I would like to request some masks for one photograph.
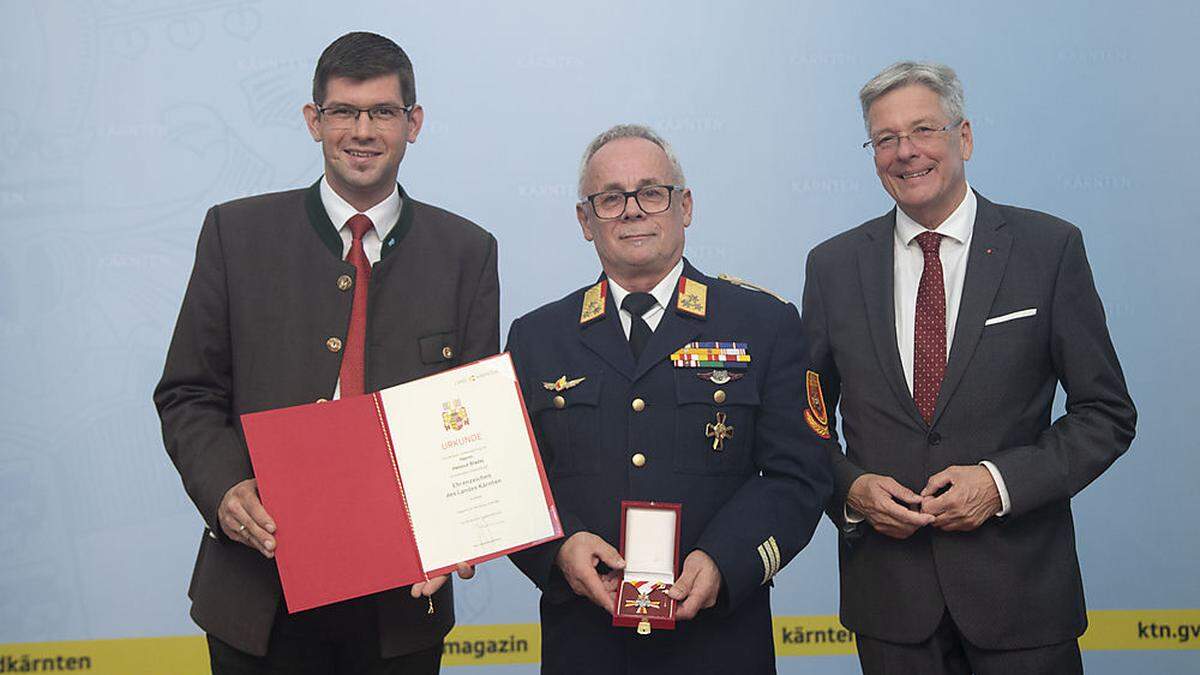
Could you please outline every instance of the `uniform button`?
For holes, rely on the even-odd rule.
[[[644,454],[640,453],[635,453],[631,458],[632,465],[639,468],[644,466],[646,462],[646,458]]]
[[[449,360],[453,358],[454,353],[452,348],[447,345],[442,348],[442,355],[444,359]]]
[[[642,412],[645,408],[645,403],[643,399],[639,398],[636,398],[631,402],[632,408],[635,412]]]
[[[723,404],[726,400],[726,393],[722,390],[719,389],[714,392],[713,397],[714,402],[718,404]]]
[[[214,531],[208,528],[207,532],[207,536],[214,540],[218,539],[218,537]]]
[[[941,435],[937,432],[931,432],[928,436],[927,440],[929,444],[935,446],[939,444],[941,440]]]
[[[340,351],[342,349],[343,343],[341,339],[337,337],[329,337],[325,343],[328,350],[335,353]]]
[[[553,400],[553,403],[556,409],[561,409],[565,407],[566,402],[564,397],[560,395],[556,395]]]
[[[329,401],[325,398],[319,398],[315,400],[315,403],[325,403]]]
[[[353,285],[353,279],[349,275],[343,274],[338,277],[337,282],[337,288],[342,291],[346,291],[350,289]]]

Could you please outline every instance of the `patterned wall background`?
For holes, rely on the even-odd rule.
[[[967,178],[988,198],[1051,212],[1080,225],[1141,419],[1131,452],[1074,502],[1089,607],[1096,610],[1200,609],[1200,498],[1193,486],[1200,467],[1195,438],[1200,227],[1196,166],[1200,96],[1194,48],[1200,13],[1193,3],[1046,2],[802,2],[716,3],[284,2],[280,0],[3,0],[0,4],[0,345],[0,658],[29,657],[28,643],[195,635],[184,594],[202,526],[164,452],[149,394],[160,373],[206,207],[244,195],[308,185],[321,174],[320,151],[304,130],[299,107],[308,100],[313,66],[323,46],[349,29],[385,33],[406,48],[414,62],[427,125],[401,168],[401,181],[414,197],[455,210],[489,228],[500,239],[503,332],[514,317],[593,279],[599,268],[572,215],[578,157],[593,134],[618,121],[649,122],[676,145],[697,202],[686,251],[702,270],[742,275],[797,301],[803,286],[803,258],[813,245],[891,207],[874,174],[856,101],[857,87],[882,67],[901,58],[937,59],[955,66],[965,84],[976,144]],[[810,547],[776,579],[775,612],[782,617],[828,617],[837,611],[834,531],[824,522]],[[498,560],[459,588],[459,622],[469,627],[537,622],[534,588],[507,562]],[[1128,637],[1131,649],[1098,644],[1084,655],[1090,673],[1180,673],[1200,667],[1195,646],[1177,631],[1166,639]],[[780,656],[781,672],[858,672],[846,646],[839,655]],[[490,661],[476,672],[530,673],[537,667]],[[1200,630],[1200,612],[1178,614]]]

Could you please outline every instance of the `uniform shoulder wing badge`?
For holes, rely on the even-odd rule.
[[[542,382],[543,386],[546,390],[560,392],[572,388],[586,380],[586,376],[568,380],[564,375],[552,382]]]

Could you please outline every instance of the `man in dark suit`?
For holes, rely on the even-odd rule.
[[[898,208],[817,246],[809,256],[803,304],[807,357],[820,374],[824,404],[841,410],[846,453],[840,452],[832,423],[827,429],[836,485],[829,512],[840,527],[841,620],[856,633],[862,667],[866,673],[1081,673],[1078,639],[1087,623],[1069,499],[1103,472],[1132,442],[1136,417],[1110,337],[1077,227],[1050,215],[992,203],[968,188],[964,167],[972,152],[972,128],[964,113],[962,87],[952,70],[942,65],[906,62],[890,66],[863,87],[860,96],[878,176]],[[1066,414],[1051,422],[1052,402],[1059,383],[1067,393]]]
[[[395,182],[407,144],[417,139],[424,115],[416,100],[411,61],[393,41],[370,33],[350,33],[331,44],[320,57],[314,78],[313,99],[303,110],[312,137],[323,145],[325,176],[309,188],[236,200],[210,208],[199,238],[196,260],[155,399],[161,417],[166,448],[206,525],[191,585],[192,617],[207,632],[214,673],[430,673],[439,669],[442,639],[453,625],[453,597],[443,578],[288,616],[283,607],[278,573],[273,560],[275,525],[259,500],[239,421],[240,414],[377,390],[493,354],[499,347],[496,242],[491,235],[463,218],[412,199]]]
[[[684,231],[691,221],[693,199],[669,145],[646,127],[617,126],[595,138],[584,154],[577,214],[585,238],[594,243],[604,274],[597,281],[514,321],[508,340],[562,522],[565,538],[511,557],[541,590],[542,670],[547,673],[774,673],[769,587],[773,576],[808,542],[830,492],[828,456],[818,439],[805,429],[800,414],[804,379],[797,308],[771,296],[703,275],[683,259]],[[621,560],[618,550],[622,499],[682,503],[681,571],[669,595],[678,601],[677,628],[644,635],[611,625]],[[746,358],[691,368],[686,354],[702,352],[716,342]]]

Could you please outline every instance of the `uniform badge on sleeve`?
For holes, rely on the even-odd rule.
[[[771,536],[756,548],[764,566],[764,576],[761,583],[765,584],[779,572],[781,565],[781,555],[775,538]]]
[[[603,317],[606,311],[607,281],[603,280],[588,289],[585,293],[583,297],[580,320],[580,325],[588,324],[595,320]]]
[[[818,373],[808,369],[806,373],[807,408],[804,412],[805,421],[818,436],[825,439],[830,439],[831,435],[828,425],[828,416]]]

